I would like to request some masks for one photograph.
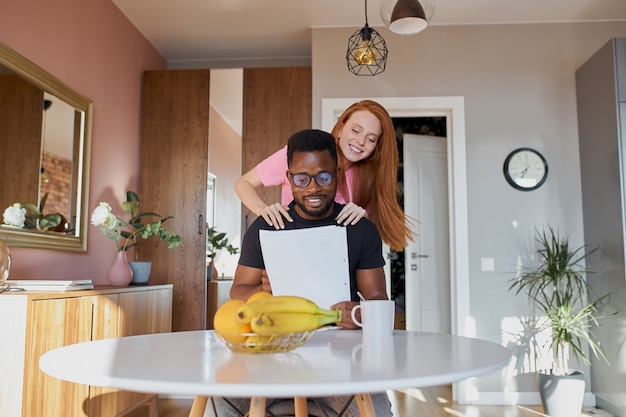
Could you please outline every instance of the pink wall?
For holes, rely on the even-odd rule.
[[[121,213],[120,206],[127,189],[137,190],[139,167],[140,107],[141,81],[143,70],[166,69],[166,61],[136,29],[110,0],[22,0],[16,1],[0,0],[0,41],[18,52],[94,102],[89,215],[101,200],[109,202],[117,213]],[[13,262],[10,279],[73,279],[92,278],[95,283],[107,284],[106,272],[115,254],[115,244],[91,225],[88,230],[88,252],[84,254],[49,250],[12,248]]]

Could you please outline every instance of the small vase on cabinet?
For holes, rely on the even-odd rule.
[[[117,251],[114,261],[109,269],[107,277],[111,285],[121,287],[129,285],[132,280],[133,274],[131,269],[128,263],[125,251]]]
[[[131,285],[148,285],[149,281],[152,263],[148,261],[133,261],[128,263],[132,271],[132,276]]]

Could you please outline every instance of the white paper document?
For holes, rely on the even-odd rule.
[[[328,308],[337,302],[350,300],[350,289],[349,268],[346,227],[334,226],[324,226],[303,229],[274,231],[266,230],[261,230],[259,235],[266,269],[274,295],[294,295],[304,297],[313,301],[322,308]]]

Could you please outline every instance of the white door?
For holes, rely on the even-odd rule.
[[[448,205],[447,152],[446,138],[411,134],[405,134],[403,138],[404,156],[404,189],[405,213],[414,220],[417,237],[405,250],[405,286],[406,330],[451,333],[450,282]]]

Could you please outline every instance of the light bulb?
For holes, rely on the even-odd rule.
[[[372,44],[371,40],[362,40],[359,45],[359,46],[354,52],[354,57],[356,61],[359,65],[371,65],[375,63],[377,57],[376,53],[374,49],[372,49]]]

